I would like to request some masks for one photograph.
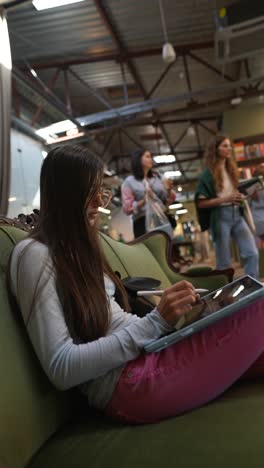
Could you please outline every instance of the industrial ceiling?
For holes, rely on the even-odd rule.
[[[6,10],[13,58],[13,114],[15,119],[22,120],[36,130],[68,117],[76,123],[85,135],[78,140],[86,144],[93,144],[111,169],[124,174],[129,170],[129,154],[139,147],[149,149],[154,154],[176,154],[176,163],[171,167],[182,171],[182,182],[196,179],[201,169],[201,158],[204,145],[221,124],[222,112],[232,106],[231,99],[243,95],[243,101],[262,94],[262,80],[257,81],[253,78],[264,74],[263,59],[261,54],[220,67],[216,62],[214,49],[215,17],[219,2],[210,0],[162,0],[169,41],[173,44],[177,55],[175,62],[167,65],[162,59],[161,53],[164,37],[158,0],[85,0],[78,3],[37,12],[31,1],[0,1]],[[168,169],[164,165],[160,170]]]

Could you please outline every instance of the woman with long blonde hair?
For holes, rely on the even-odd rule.
[[[258,252],[253,234],[251,232],[243,216],[243,199],[242,195],[238,190],[238,170],[236,162],[233,155],[233,151],[231,141],[226,135],[219,134],[211,139],[206,149],[204,159],[206,168],[200,176],[198,185],[196,190],[195,199],[199,220],[202,231],[209,229],[211,232],[215,246],[217,269],[225,269],[231,266],[230,240],[233,239],[238,246],[242,260],[244,265],[245,273],[257,278],[259,277],[258,258]]]

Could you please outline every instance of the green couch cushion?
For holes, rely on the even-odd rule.
[[[26,233],[13,227],[0,227],[0,357],[0,373],[1,377],[0,390],[0,464],[14,468],[24,467],[28,461],[39,448],[61,425],[69,417],[70,401],[67,393],[58,392],[53,388],[44,374],[36,358],[25,332],[24,325],[19,315],[10,309],[6,292],[6,282],[5,273],[8,259],[15,242],[25,237]]]
[[[122,278],[125,271],[127,276],[139,276],[152,277],[160,280],[162,289],[168,287],[171,283],[158,261],[144,243],[138,243],[134,245],[130,245],[119,242],[109,238],[110,237],[103,236],[105,240],[117,255],[122,266],[120,273]],[[108,255],[107,250],[105,255]]]
[[[68,468],[86,468],[127,467],[158,468],[170,466],[182,468],[212,467],[217,468],[254,468],[263,466],[263,442],[262,413],[264,406],[264,383],[243,383],[232,388],[216,401],[188,414],[156,424],[141,426],[130,426],[112,422],[98,414],[86,421],[74,422],[64,428],[49,441],[32,461],[28,468],[55,468],[59,467]]]
[[[122,262],[119,258],[115,251],[115,249],[111,242],[111,239],[107,236],[100,234],[100,239],[104,254],[110,265],[113,270],[114,271],[118,271],[120,274],[122,278],[128,276],[128,273],[124,266]]]

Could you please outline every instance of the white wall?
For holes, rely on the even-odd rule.
[[[233,139],[237,139],[250,136],[260,135],[264,133],[264,104],[260,104],[252,106],[249,105],[244,107],[240,106],[236,109],[224,112],[223,119],[223,123],[224,131]]]
[[[7,216],[11,218],[18,216],[19,213],[30,214],[34,208],[39,208],[39,181],[41,166],[43,161],[43,157],[42,153],[45,149],[42,144],[19,132],[13,129],[11,131],[11,180],[9,197],[15,201],[10,201]],[[112,214],[110,229],[112,236],[117,238],[121,232],[126,242],[134,239],[131,217],[124,214],[122,208],[118,208]]]
[[[16,216],[20,213],[30,214],[33,208],[39,208],[39,196],[38,198],[40,170],[43,160],[42,150],[44,151],[42,144],[19,132],[19,131],[12,129],[11,132],[11,181],[9,198],[16,200],[12,201],[9,201],[9,206],[7,216],[12,218]]]

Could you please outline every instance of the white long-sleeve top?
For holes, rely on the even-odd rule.
[[[74,343],[65,321],[62,305],[57,294],[56,283],[56,276],[47,246],[31,239],[25,239],[14,248],[11,261],[11,288],[19,306],[31,341],[38,358],[45,372],[52,383],[59,389],[63,390],[77,386],[86,394],[91,405],[100,408],[104,408],[110,399],[125,364],[138,356],[146,344],[169,332],[173,329],[160,315],[157,308],[143,318],[125,312],[114,300],[115,285],[109,278],[105,278],[105,284],[110,306],[110,325],[106,336],[88,343],[82,344]]]

